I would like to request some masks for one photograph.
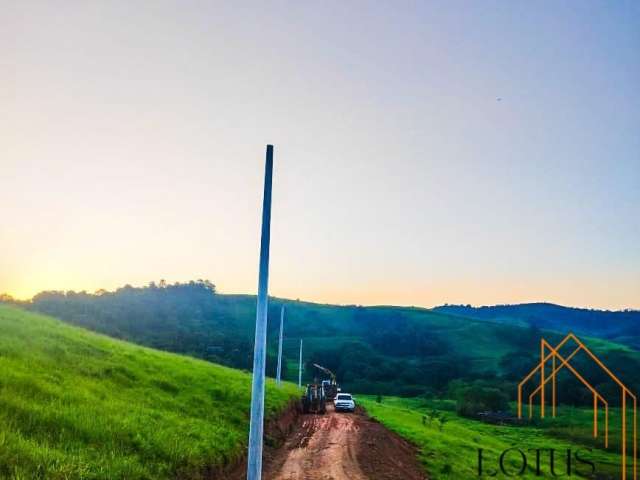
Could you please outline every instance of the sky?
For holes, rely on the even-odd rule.
[[[491,304],[542,301],[597,308],[640,308],[640,3],[631,1],[258,2],[168,1],[57,2],[0,0],[0,291],[25,299],[42,290],[98,290],[165,279],[169,282],[208,278],[224,293],[256,293],[265,144],[275,145],[270,286],[271,295],[330,303],[432,306],[447,303]]]

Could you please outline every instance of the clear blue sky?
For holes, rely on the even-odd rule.
[[[1,169],[0,290],[25,298],[42,289],[98,289],[165,278],[169,281],[208,277],[225,292],[255,292],[264,144],[276,144],[271,294],[340,303],[436,305],[444,302],[482,304],[548,300],[564,304],[612,308],[640,306],[640,2],[566,1],[560,2],[257,2],[239,7],[236,2],[15,2],[3,6],[0,21],[0,155]]]

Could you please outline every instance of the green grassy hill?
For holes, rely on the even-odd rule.
[[[381,306],[341,306],[271,298],[269,308],[269,353],[266,370],[273,376],[275,369],[280,308],[286,306],[284,377],[297,382],[298,340],[303,337],[306,365],[305,378],[309,380],[316,372],[310,366],[314,361],[334,370],[346,389],[353,391],[411,396],[426,393],[445,394],[450,380],[501,377],[513,383],[536,364],[542,332],[534,327],[468,318],[421,308]],[[138,288],[127,286],[112,292],[89,294],[82,292],[45,292],[36,296],[28,307],[107,334],[156,348],[187,354],[242,369],[250,368],[256,304],[254,295],[220,295],[208,281],[169,285],[164,284]],[[602,340],[588,339],[589,346],[597,351],[607,353],[606,361],[615,361],[616,370],[631,386],[640,385],[637,371],[640,367],[640,356],[632,348]],[[561,335],[545,330],[544,336],[554,342]],[[510,385],[504,391],[515,391]]]
[[[83,330],[46,316],[0,305],[0,479],[40,479],[201,479],[212,469],[233,462],[242,455],[248,433],[250,378],[248,374],[199,360],[137,346]],[[272,415],[284,408],[291,398],[297,395],[297,389],[288,383],[280,390],[270,381],[267,386],[267,412]]]
[[[630,346],[636,349],[640,348],[640,311],[627,310],[617,311],[608,311],[568,307],[547,303],[531,303],[527,304],[486,306],[476,307],[460,305],[447,305],[435,308],[432,310],[454,315],[506,324],[525,325],[534,324],[541,328],[558,331],[565,331],[570,330],[577,334],[603,338]]]

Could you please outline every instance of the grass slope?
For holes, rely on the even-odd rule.
[[[478,448],[484,449],[484,470],[496,470],[498,456],[509,447],[518,447],[529,455],[529,463],[525,474],[516,478],[552,478],[549,467],[549,453],[544,453],[541,462],[542,475],[536,477],[535,466],[535,452],[528,453],[528,449],[544,448],[556,450],[556,472],[561,475],[566,467],[566,449],[593,448],[592,452],[583,455],[595,463],[598,478],[619,478],[620,466],[619,424],[620,418],[618,411],[611,411],[610,449],[604,450],[602,438],[595,440],[590,437],[592,413],[587,410],[562,407],[558,419],[538,422],[533,426],[496,426],[460,417],[453,412],[454,401],[430,401],[419,399],[384,397],[381,403],[377,403],[373,397],[363,396],[358,400],[367,410],[369,414],[397,433],[419,446],[421,459],[432,480],[457,480],[465,478],[478,478]],[[590,473],[590,467],[574,463],[572,475],[581,478],[590,478],[579,473]],[[428,421],[434,410],[448,419],[440,429],[438,420]],[[520,462],[507,462],[510,473],[518,472]],[[494,478],[508,478],[500,473]],[[520,460],[515,453],[510,459]]]
[[[250,378],[248,374],[199,360],[154,350],[115,340],[71,326],[52,318],[0,305],[0,473],[0,478],[15,479],[194,479],[203,478],[207,471],[237,459],[243,453],[248,431],[248,412],[250,400]],[[281,410],[297,392],[296,387],[286,384],[281,390],[268,380],[266,408],[270,416]]]

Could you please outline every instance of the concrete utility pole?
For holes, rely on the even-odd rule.
[[[280,326],[279,339],[278,358],[277,367],[277,371],[276,380],[278,385],[282,384],[281,383],[281,376],[282,358],[283,336],[283,325],[285,308],[284,305],[281,308]]]
[[[301,338],[300,343],[299,363],[299,374],[298,385],[300,389],[302,385],[302,353],[303,341]]]
[[[265,171],[260,254],[259,275],[256,320],[253,366],[251,410],[248,453],[247,480],[261,480],[262,466],[263,433],[264,411],[265,373],[267,327],[269,257],[273,158],[273,145],[267,145]]]

